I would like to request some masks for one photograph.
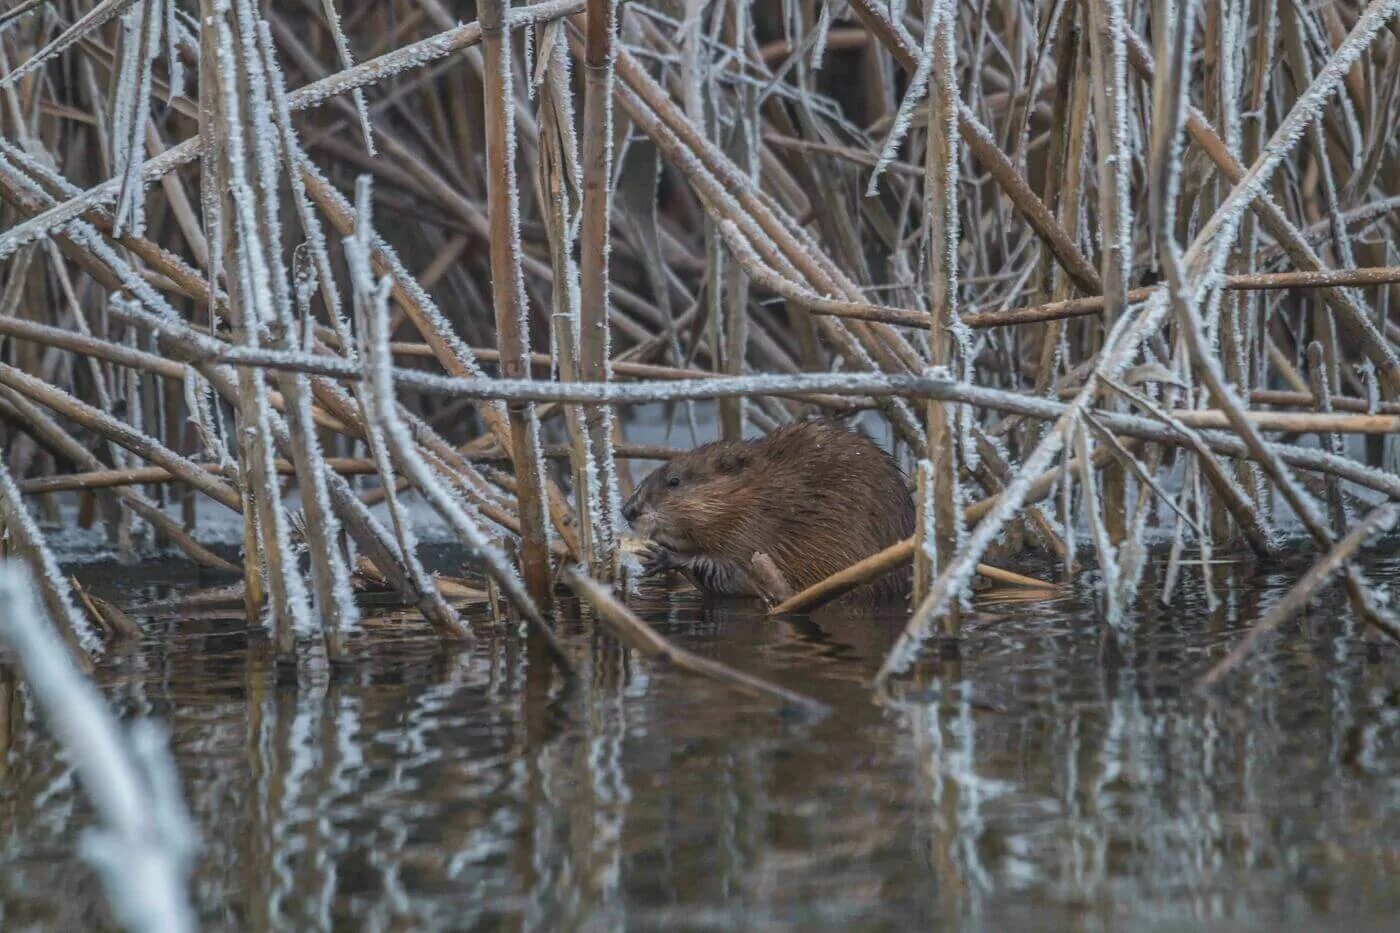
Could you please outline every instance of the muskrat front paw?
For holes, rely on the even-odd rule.
[[[680,568],[684,562],[679,554],[658,544],[650,543],[641,555],[642,571],[642,577],[653,576]]]

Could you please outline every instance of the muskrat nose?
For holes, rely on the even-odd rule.
[[[630,523],[634,523],[639,514],[637,507],[631,500],[624,505],[622,511],[623,517]]]

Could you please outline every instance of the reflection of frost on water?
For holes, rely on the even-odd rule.
[[[578,618],[561,627],[584,662],[573,693],[540,680],[512,635],[482,625],[476,652],[445,656],[424,629],[382,632],[372,659],[347,678],[280,686],[230,624],[197,619],[142,620],[159,631],[97,673],[111,704],[125,714],[157,712],[168,718],[181,776],[206,849],[191,894],[203,917],[233,915],[247,928],[451,929],[526,925],[525,910],[545,928],[755,925],[1015,929],[1191,927],[1214,923],[1323,925],[1341,911],[1378,913],[1396,890],[1387,843],[1397,832],[1395,672],[1346,639],[1330,603],[1240,671],[1225,696],[1183,696],[1197,661],[1219,647],[1220,629],[1236,631],[1294,582],[1290,570],[1219,572],[1220,614],[1211,621],[1196,575],[1183,577],[1170,615],[1154,614],[1151,645],[1138,656],[1105,657],[1090,593],[1077,589],[1047,603],[1022,603],[965,619],[962,670],[929,683],[930,703],[887,711],[868,705],[867,677],[885,644],[866,615],[814,617],[811,625],[773,624],[750,610],[712,611],[679,596],[646,616],[682,646],[764,670],[776,665],[838,705],[837,719],[809,729],[727,701],[666,669],[597,642]],[[0,902],[8,927],[42,910],[46,928],[80,929],[98,894],[95,879],[54,855],[90,820],[68,767],[0,666],[0,702],[16,712],[4,770],[5,812],[23,830],[0,837]],[[1367,573],[1388,580],[1400,564],[1379,560]]]
[[[531,878],[525,911],[524,927],[549,929],[572,924],[580,917],[590,917],[599,929],[619,925],[625,916],[622,888],[625,850],[623,832],[632,795],[625,776],[623,755],[628,726],[626,706],[630,688],[627,652],[615,643],[603,644],[578,671],[582,687],[576,698],[581,705],[576,729],[567,736],[534,750],[523,764],[520,786],[531,836]]]
[[[1076,713],[1056,729],[1051,746],[1060,749],[1059,812],[1053,887],[1057,900],[1108,902],[1143,884],[1152,896],[1139,899],[1133,908],[1138,916],[1167,923],[1233,916],[1225,901],[1213,894],[1235,867],[1233,852],[1239,852],[1243,865],[1261,870],[1278,859],[1279,850],[1261,842],[1271,834],[1255,822],[1258,778],[1252,777],[1258,756],[1271,757],[1280,750],[1257,747],[1254,728],[1235,736],[1242,723],[1211,710],[1187,713],[1143,703],[1142,686],[1131,672],[1123,672],[1105,706]],[[1243,800],[1222,809],[1223,786],[1236,787]]]
[[[910,725],[923,781],[919,795],[929,809],[931,861],[937,877],[944,915],[976,921],[983,913],[983,896],[995,890],[994,875],[1003,870],[1001,864],[986,865],[982,852],[987,828],[983,811],[986,804],[1014,789],[1014,785],[980,774],[977,767],[978,749],[976,726],[973,713],[971,680],[943,684],[943,698],[934,705],[912,708]],[[1027,868],[1018,862],[1018,872],[1025,873]]]
[[[625,653],[619,647],[599,652],[595,660],[601,669],[590,698],[593,709],[588,718],[589,735],[584,746],[593,812],[588,857],[587,882],[601,906],[604,915],[614,916],[620,892],[623,858],[622,835],[631,794],[627,783],[623,755],[628,723],[624,694],[627,679]]]

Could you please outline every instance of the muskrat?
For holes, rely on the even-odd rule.
[[[624,505],[622,514],[638,533],[652,540],[644,561],[644,576],[677,569],[703,591],[727,595],[764,595],[764,590],[750,571],[755,553],[766,553],[792,590],[800,590],[913,534],[916,514],[903,474],[890,455],[867,438],[827,419],[788,424],[757,440],[711,442],[679,456],[647,476]],[[893,573],[861,589],[868,595],[891,596],[907,589],[907,574]]]

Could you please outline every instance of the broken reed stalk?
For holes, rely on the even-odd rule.
[[[634,613],[604,585],[588,576],[585,569],[574,567],[565,570],[564,579],[578,597],[592,607],[596,618],[613,634],[633,649],[646,656],[663,660],[683,672],[714,681],[746,695],[778,703],[782,706],[813,715],[822,715],[830,710],[825,704],[673,645]]]
[[[1201,678],[1198,685],[1203,689],[1214,686],[1231,671],[1240,665],[1257,646],[1261,639],[1287,622],[1306,607],[1307,603],[1334,577],[1348,568],[1351,561],[1370,538],[1393,529],[1400,514],[1400,508],[1392,503],[1375,509],[1363,518],[1325,555],[1314,564],[1283,597],[1270,608],[1267,614],[1252,626],[1245,638]]]

